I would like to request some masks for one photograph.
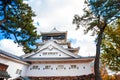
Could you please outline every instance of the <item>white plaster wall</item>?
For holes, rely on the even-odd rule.
[[[68,48],[68,45],[61,45],[61,47],[66,48]]]
[[[53,48],[51,51],[48,49],[44,49],[46,50],[40,51],[41,52],[34,54],[36,55],[31,56],[31,58],[65,58],[70,57],[70,56],[61,51],[60,51],[57,49]],[[49,55],[43,55],[44,52],[48,52],[49,54],[49,52],[51,53],[54,52],[52,53],[56,52],[58,54],[52,55],[53,54]]]
[[[59,64],[34,64],[30,66],[29,67],[26,75],[29,76],[37,76],[35,77],[40,76],[38,77],[43,76],[73,76],[86,75],[92,73],[90,65],[90,63],[83,63],[79,64],[81,63],[77,64],[78,63],[74,64],[76,63],[72,64],[74,63],[70,64],[72,63],[66,64],[61,64],[57,63]],[[63,66],[67,69],[57,69],[56,71],[56,69],[58,65],[65,65]],[[78,69],[69,69],[70,65],[77,65]],[[50,67],[54,69],[48,69],[43,70],[43,69],[45,66],[46,65],[50,65],[52,66]],[[30,67],[31,69],[33,65],[39,65],[37,66],[41,69],[34,69],[30,70]],[[85,68],[86,69],[83,68],[84,66]]]
[[[0,58],[0,63],[2,63],[8,65],[7,71],[8,73],[11,77],[10,79],[12,79],[16,78],[20,76],[19,74],[16,74],[17,69],[18,69],[22,70],[21,75],[21,76],[25,76],[26,72],[28,66],[20,63],[14,62],[16,61],[12,61],[2,58]]]

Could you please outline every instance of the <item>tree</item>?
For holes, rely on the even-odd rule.
[[[7,14],[6,13],[12,4],[13,3],[17,4],[16,1],[17,0],[0,0],[0,24],[3,24],[1,23],[6,21]],[[7,8],[7,9],[6,10],[6,8]]]
[[[109,80],[109,76],[106,68],[106,65],[104,64],[100,66],[100,71],[102,80]]]
[[[27,53],[33,51],[36,47],[34,49],[30,46],[36,46],[36,40],[41,36],[37,35],[36,27],[33,25],[33,21],[32,17],[36,16],[35,15],[32,10],[30,6],[28,6],[28,4],[23,3],[23,0],[11,0],[11,3],[10,1],[8,5],[8,1],[10,0],[1,0],[1,6],[4,7],[0,10],[2,11],[3,9],[3,14],[1,11],[1,17],[0,32],[4,37],[4,38],[11,39],[12,39],[20,45],[23,46],[23,50]]]
[[[103,39],[102,42],[103,40],[102,47],[101,61],[104,65],[105,63],[109,69],[116,72],[120,71],[120,20],[118,20],[111,25],[105,29],[104,34],[105,34]]]
[[[76,24],[77,25],[77,29],[81,26],[79,25],[83,25],[86,28],[85,33],[86,33],[90,30],[94,31],[93,32],[94,35],[95,33],[99,36],[97,36],[96,45],[96,54],[94,67],[95,75],[95,80],[101,80],[101,78],[99,68],[100,51],[101,48],[100,48],[103,35],[105,27],[107,27],[108,23],[109,24],[116,19],[120,17],[120,1],[118,0],[87,0],[85,1],[86,5],[86,9],[85,7],[84,10],[85,14],[83,16],[75,15],[73,20],[73,24]]]

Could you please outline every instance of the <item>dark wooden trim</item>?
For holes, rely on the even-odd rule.
[[[41,77],[36,77],[30,76],[28,77],[32,80],[96,80],[94,78],[94,74],[88,74],[88,75],[74,76],[55,76],[43,77],[45,76]]]

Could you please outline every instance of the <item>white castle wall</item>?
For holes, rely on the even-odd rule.
[[[25,75],[29,76],[42,77],[46,76],[44,77],[49,76],[73,76],[86,75],[92,73],[91,66],[90,68],[90,63],[75,63],[77,64],[74,63],[70,64],[72,63],[62,64],[58,63],[58,64],[34,64],[30,65],[27,71],[27,74]],[[71,65],[76,65],[76,67],[75,68],[71,68]],[[45,66],[50,66],[49,69],[45,69]],[[58,65],[63,65],[64,67],[65,68],[60,68],[60,66]],[[38,67],[35,68],[36,65]],[[34,69],[33,67],[34,66]]]
[[[12,60],[12,61],[8,59],[2,58],[0,58],[0,63],[2,63],[8,65],[7,71],[8,73],[11,77],[10,79],[12,79],[16,78],[20,76],[25,76],[27,68],[27,65],[25,65],[21,63],[16,62]],[[22,70],[20,74],[19,73],[20,70]],[[18,73],[15,72],[18,70]]]

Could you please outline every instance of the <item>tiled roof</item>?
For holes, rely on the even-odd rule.
[[[59,31],[55,28],[54,28],[49,32],[41,32],[41,34],[52,34],[57,33],[59,34],[64,33],[68,33],[66,31],[64,32]]]
[[[0,49],[0,54],[2,54],[9,57],[19,60],[23,61],[22,60],[21,57],[15,55],[11,53],[4,51]]]
[[[96,57],[93,56],[89,56],[91,57],[81,57],[77,58],[71,57],[73,58],[69,57],[71,58],[26,58],[22,60],[73,60],[71,59],[77,60],[81,60],[90,59],[94,59]]]
[[[10,75],[5,71],[1,71],[0,69],[0,78],[10,78]]]
[[[49,32],[53,33],[60,32],[55,28],[54,28]]]
[[[67,60],[74,59],[76,58],[31,58],[23,59],[23,58],[10,53],[2,50],[0,48],[0,54],[7,56],[11,58],[19,60],[24,62],[25,61],[26,63],[26,60]],[[85,59],[95,58],[95,56],[89,56],[87,57],[81,57],[75,59]],[[27,53],[27,55],[28,55],[28,54]]]

